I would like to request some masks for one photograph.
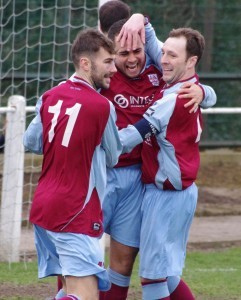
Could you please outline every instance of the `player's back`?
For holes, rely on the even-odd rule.
[[[86,212],[90,206],[94,201],[93,221],[100,221],[101,213],[99,200],[93,188],[96,174],[93,174],[92,169],[93,158],[96,151],[102,151],[99,145],[109,117],[110,111],[110,104],[107,99],[98,94],[93,88],[83,81],[73,82],[69,80],[65,83],[46,92],[42,97],[41,116],[43,127],[43,165],[41,174],[34,198],[31,213],[31,221],[36,224],[50,230],[55,231],[65,230],[76,232],[82,223],[80,214],[84,207]]]

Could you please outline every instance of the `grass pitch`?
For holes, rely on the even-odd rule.
[[[241,287],[240,283],[241,273],[241,248],[230,248],[220,250],[200,252],[194,251],[187,254],[186,265],[183,276],[183,278],[188,284],[195,295],[197,300],[241,300]],[[53,296],[56,291],[56,278],[51,278],[42,280],[38,280],[37,275],[37,264],[35,260],[32,261],[8,264],[9,263],[0,263],[0,299],[17,300],[42,300],[49,296]],[[134,268],[128,300],[141,300],[141,291],[138,274],[138,258]]]

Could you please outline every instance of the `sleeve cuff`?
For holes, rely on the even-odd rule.
[[[149,25],[150,19],[149,17],[145,15],[144,18],[144,25],[145,27],[148,23]]]

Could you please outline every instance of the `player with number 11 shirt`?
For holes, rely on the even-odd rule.
[[[96,181],[102,181],[101,177],[94,179],[93,170],[99,169],[100,174],[104,171],[105,165],[98,164],[98,157],[102,158],[103,154],[98,152],[100,147],[101,139],[108,121],[110,112],[110,106],[109,102],[93,90],[89,83],[77,77],[76,77],[44,93],[41,99],[42,103],[40,112],[43,126],[43,166],[42,171],[35,194],[31,210],[30,220],[32,223],[52,231],[83,233],[92,236],[99,236],[102,231],[102,221],[101,204],[98,195],[104,193],[95,188]],[[114,153],[113,158],[117,158],[115,148],[110,143],[110,153]]]
[[[116,72],[113,43],[98,31],[93,29],[86,29],[79,33],[73,43],[71,51],[71,55],[76,72],[74,77],[44,93],[39,99],[36,107],[37,115],[30,123],[24,135],[24,146],[32,152],[43,154],[42,172],[33,199],[30,215],[30,220],[34,226],[36,248],[38,256],[38,278],[57,275],[61,277],[63,284],[63,292],[60,299],[89,299],[98,300],[98,290],[108,290],[110,286],[109,278],[105,268],[103,255],[99,240],[103,232],[102,211],[101,207],[104,195],[106,183],[106,166],[113,167],[117,162],[122,149],[116,125],[116,116],[113,104],[109,100],[98,93],[96,89],[109,87],[111,77]]]

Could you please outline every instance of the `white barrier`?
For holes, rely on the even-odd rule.
[[[9,98],[7,109],[1,108],[1,112],[6,112],[6,121],[7,123],[5,135],[5,152],[9,155],[4,155],[3,172],[1,205],[0,224],[0,260],[14,262],[19,260],[19,251],[21,232],[21,217],[22,209],[23,187],[24,161],[24,149],[22,141],[23,134],[25,130],[25,98],[21,96],[13,96]]]

